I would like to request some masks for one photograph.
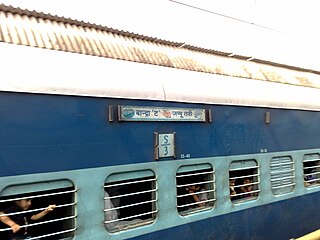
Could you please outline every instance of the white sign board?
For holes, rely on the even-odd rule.
[[[170,133],[166,134],[158,134],[158,156],[159,158],[170,157],[175,157],[175,134],[173,133]]]

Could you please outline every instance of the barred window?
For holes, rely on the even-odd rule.
[[[207,164],[200,165],[194,165],[184,166],[178,169],[176,176],[177,188],[177,209],[180,215],[184,215],[191,214],[198,211],[208,210],[214,206],[215,198],[215,178],[214,171],[211,165]]]
[[[272,193],[275,195],[279,195],[291,192],[294,190],[295,182],[295,176],[294,163],[291,157],[289,156],[285,156],[281,157],[275,157],[271,159],[270,169],[271,181],[271,185]]]
[[[319,186],[320,182],[320,158],[319,154],[308,154],[304,156],[303,163],[303,170],[304,180],[304,184],[306,187],[310,187]]]
[[[139,171],[122,173],[112,174],[106,180],[104,187],[104,199],[105,207],[104,211],[105,215],[105,226],[109,232],[116,232],[145,225],[150,224],[154,221],[157,215],[157,187],[155,174],[149,170]]]
[[[50,182],[15,185],[13,185],[4,189],[0,194],[0,211],[2,217],[8,217],[16,223],[20,225],[21,229],[18,233],[30,237],[30,239],[71,239],[74,237],[76,229],[75,223],[76,215],[76,189],[71,182],[63,180]],[[1,239],[8,239],[13,234],[12,229],[8,226],[3,224],[0,230],[1,235]],[[49,206],[54,209],[51,211],[47,210]],[[22,218],[24,222],[20,222]]]
[[[237,203],[245,201],[250,201],[255,199],[258,197],[260,190],[260,186],[259,188],[260,182],[259,178],[260,176],[258,163],[254,160],[239,160],[231,162],[229,169],[229,178],[230,198],[233,203]]]

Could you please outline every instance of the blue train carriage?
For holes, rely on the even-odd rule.
[[[0,217],[12,217],[24,214],[31,215],[45,210],[48,205],[55,204],[56,208],[41,219],[22,224],[20,232],[27,230],[32,239],[283,239],[287,239],[304,235],[319,228],[320,140],[320,109],[319,72],[223,52],[203,49],[181,43],[176,43],[46,14],[0,5],[0,64],[1,68],[0,95]],[[6,213],[6,209],[20,201],[32,199],[32,205],[22,212]],[[3,224],[0,229],[1,239],[12,232],[10,226]]]

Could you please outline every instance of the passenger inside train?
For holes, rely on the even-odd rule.
[[[106,224],[107,229],[110,229],[117,224],[116,220],[114,223],[113,221],[118,219],[119,215],[119,213],[115,208],[119,206],[119,205],[116,206],[113,199],[112,201],[110,195],[107,191],[103,191],[105,192],[105,202],[104,200],[105,206],[105,219],[106,221],[110,221],[110,224],[109,222],[107,223]]]
[[[235,188],[235,180],[234,179],[230,179],[229,181],[230,195],[232,199],[236,194],[237,194]]]
[[[251,161],[249,165],[245,166],[240,166],[242,165],[236,162],[234,166],[233,165],[234,169],[230,169],[229,172],[229,180],[230,196],[230,200],[234,203],[240,203],[244,201],[249,201],[253,200],[257,198],[259,194],[258,178],[258,174],[257,167],[255,166],[253,167],[251,166],[253,162]]]
[[[15,204],[11,206],[0,212],[0,218],[1,222],[10,227],[13,231],[7,233],[8,237],[7,240],[18,239],[24,239],[28,236],[27,227],[22,227],[28,224],[29,220],[33,221],[38,220],[42,218],[54,209],[57,205],[50,205],[45,209],[39,213],[33,214],[33,212],[28,212],[28,210],[31,206],[32,202],[32,198],[25,198],[27,199],[22,199],[15,201]]]
[[[253,197],[253,190],[252,179],[247,177],[243,179],[243,182],[241,188],[241,193],[246,193],[242,195],[244,196],[243,197],[247,198],[248,197]]]
[[[193,185],[186,187],[186,190],[190,195],[188,199],[190,200],[186,202],[188,203],[186,204],[191,203],[193,202],[198,204],[196,205],[190,205],[191,210],[192,208],[201,207],[205,207],[206,205],[206,201],[208,200],[208,196],[207,192],[203,192],[206,190],[204,188],[199,186],[200,185]]]
[[[53,188],[45,190],[40,188],[44,185],[39,183],[35,183],[30,185],[19,185],[5,189],[9,193],[15,192],[17,194],[4,194],[0,195],[0,211],[2,216],[6,213],[7,216],[21,227],[19,234],[24,233],[26,225],[24,219],[21,224],[15,221],[14,217],[24,214],[28,221],[27,232],[28,237],[37,239],[45,237],[46,240],[50,240],[63,239],[74,236],[74,232],[76,228],[75,217],[76,219],[76,198],[75,194],[77,190],[74,186],[59,188],[51,187]],[[6,240],[11,239],[7,236],[13,233],[12,228],[0,220],[0,240]],[[28,210],[23,210],[19,205],[19,200],[22,205],[24,199],[27,200],[32,200],[27,204]],[[40,216],[41,218],[38,219],[30,218],[40,212],[45,211],[46,215]],[[31,188],[31,187],[38,188],[40,191],[31,191],[27,190],[24,193],[24,189]],[[10,208],[16,208],[17,210],[12,209],[9,213]],[[47,187],[49,182],[46,182],[45,186]],[[21,192],[17,191],[17,188],[21,189]],[[51,183],[58,183],[56,181]],[[53,212],[49,210],[54,209]]]
[[[176,176],[177,186],[177,210],[180,215],[188,215],[198,211],[208,210],[208,209],[213,207],[215,199],[214,197],[215,193],[215,182],[213,174],[214,172],[211,166],[202,166],[201,165],[202,169],[195,170],[187,168],[181,168]]]
[[[320,161],[307,161],[303,163],[304,167],[304,183],[305,187],[312,187],[319,184],[320,182]]]
[[[109,182],[105,184],[104,193],[104,202],[105,226],[109,232],[114,232],[121,231],[139,225],[147,224],[153,221],[155,217],[154,211],[155,207],[155,203],[156,191],[153,177],[147,177],[143,178],[139,178],[120,181]]]

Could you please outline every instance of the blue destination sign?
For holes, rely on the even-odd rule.
[[[119,111],[120,121],[187,121],[206,122],[206,118],[205,109],[191,108],[167,108],[163,107],[133,106],[120,106]]]

